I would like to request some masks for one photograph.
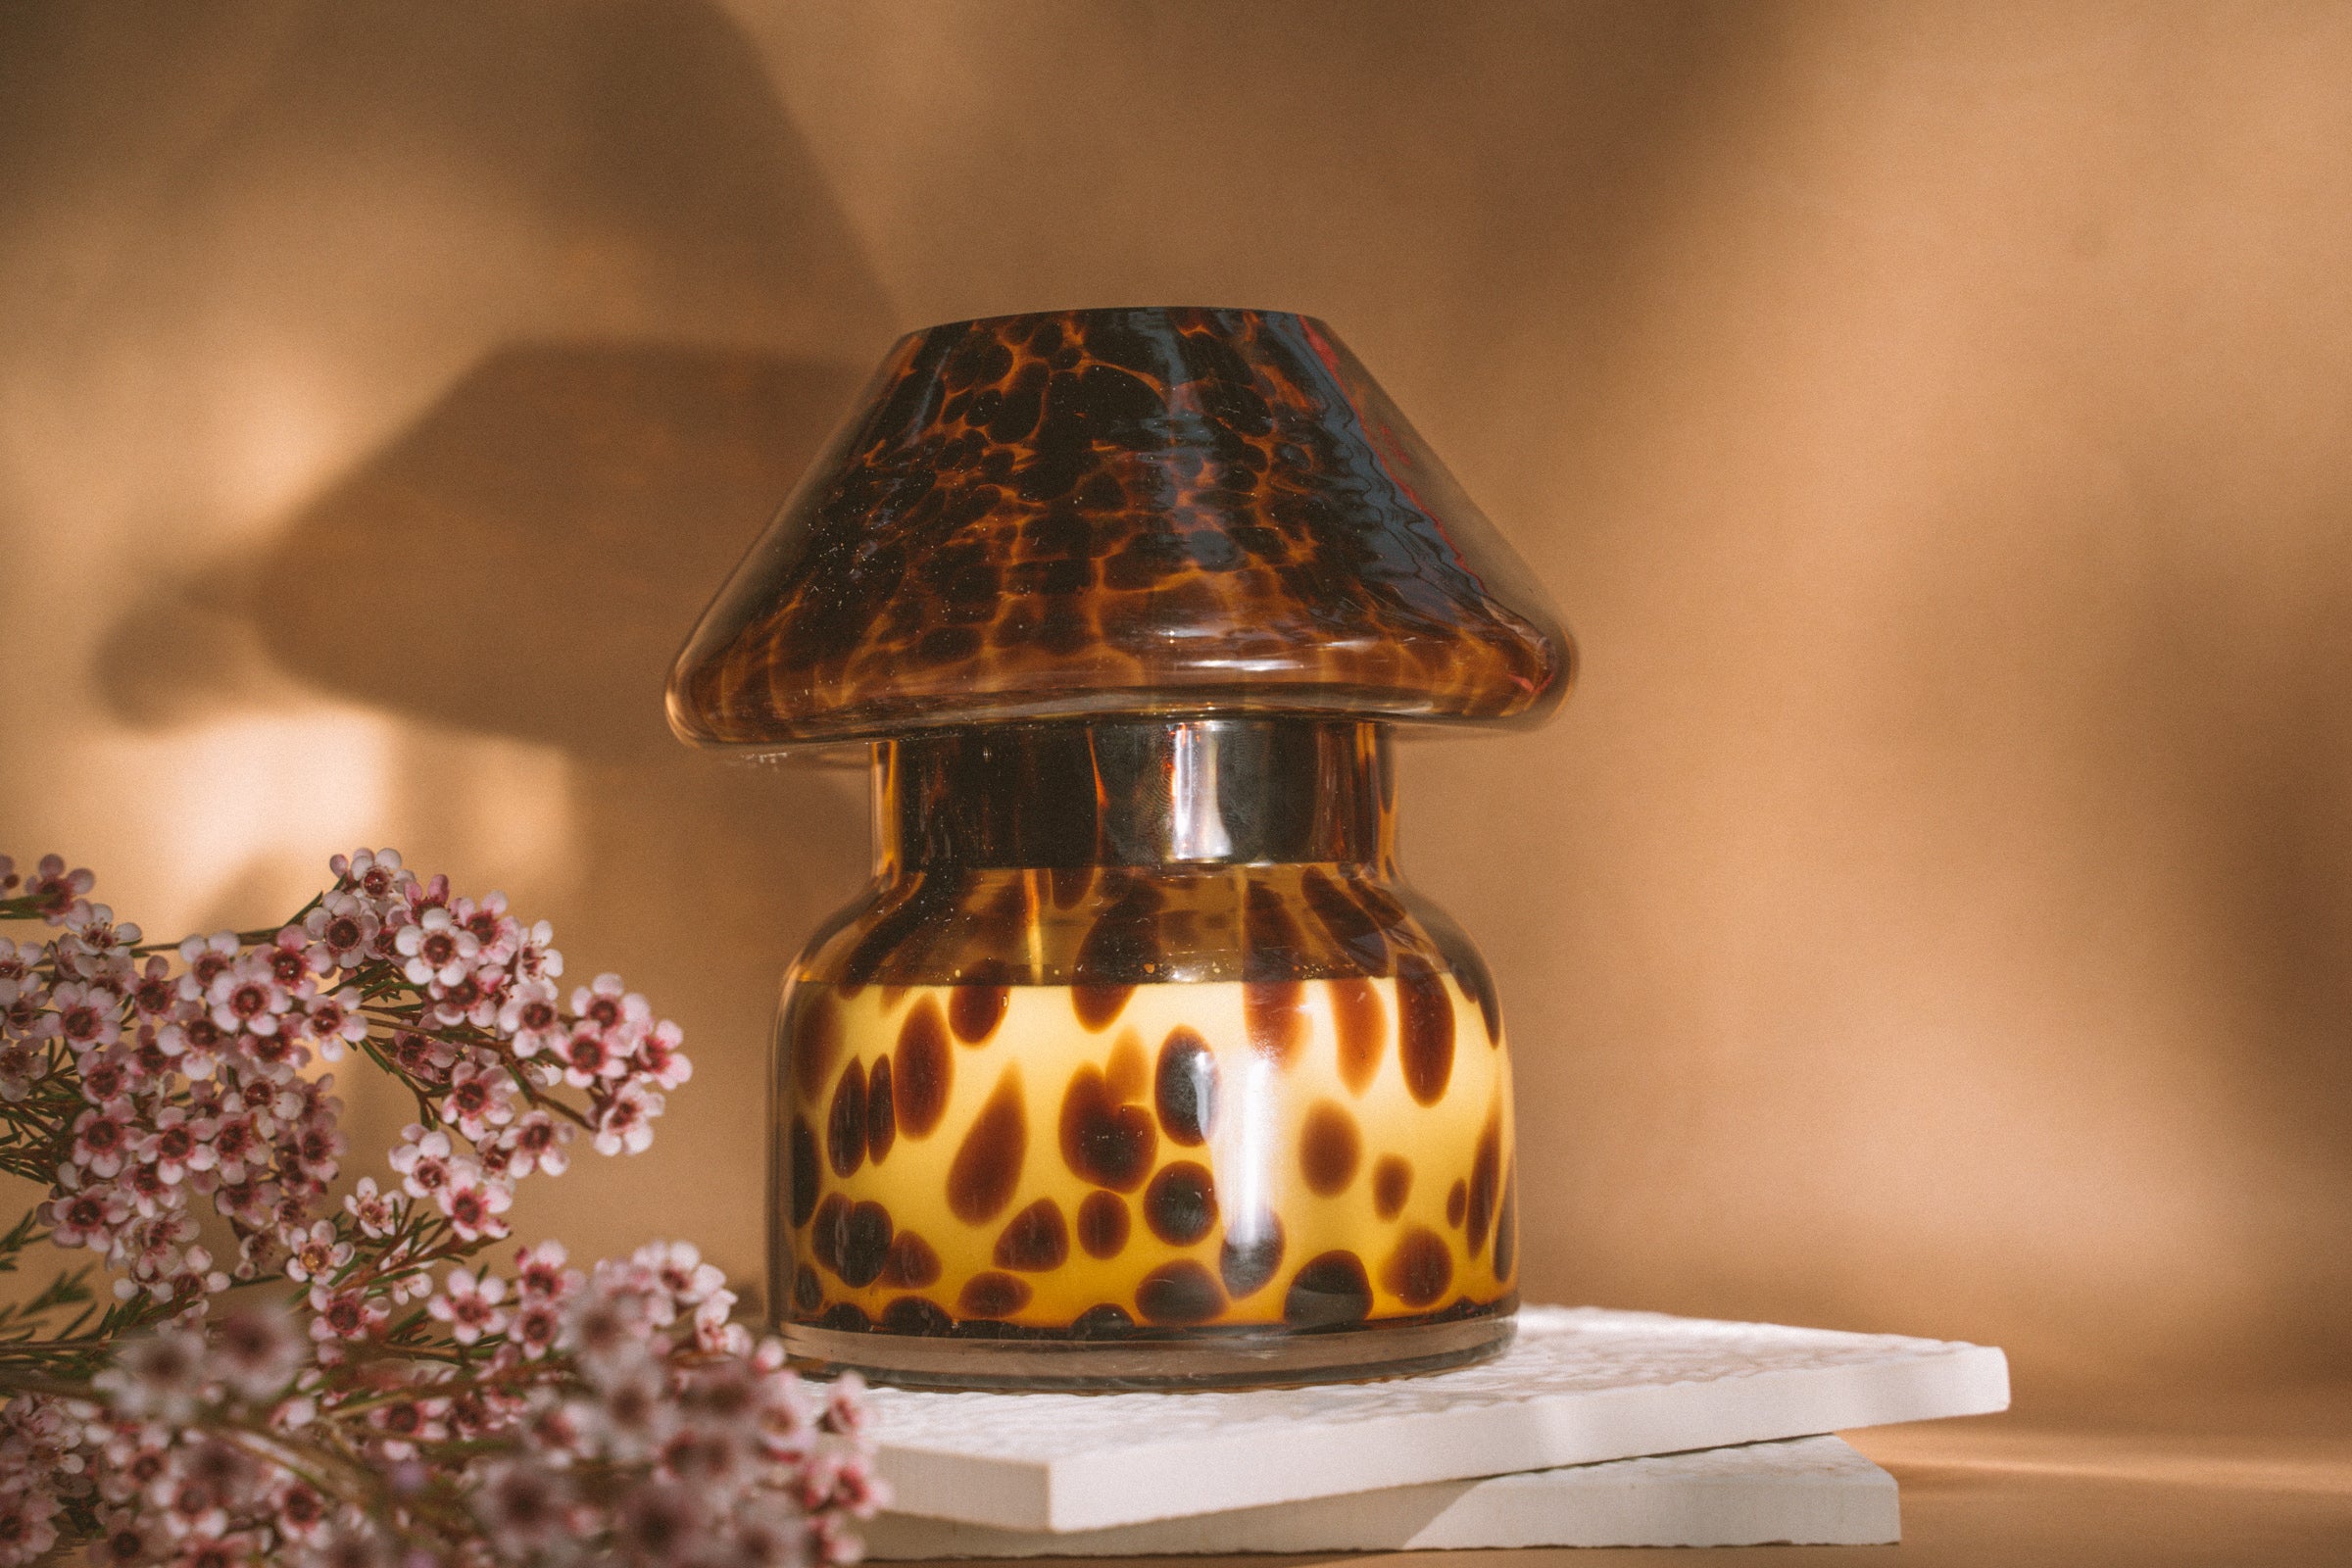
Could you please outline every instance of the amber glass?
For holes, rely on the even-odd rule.
[[[1467,939],[1396,875],[1388,728],[1348,719],[1225,718],[1008,724],[929,733],[874,745],[875,874],[868,892],[820,931],[788,972],[775,1046],[771,1306],[798,1354],[896,1381],[970,1387],[1124,1387],[1310,1381],[1423,1369],[1474,1359],[1506,1344],[1515,1300],[1516,1208],[1508,1054],[1491,980]]]
[[[1041,314],[937,325],[902,339],[816,464],[712,604],[671,671],[667,702],[675,730],[693,743],[755,752],[994,721],[1093,714],[1302,712],[1424,721],[1535,723],[1560,702],[1575,654],[1544,590],[1338,336],[1313,318],[1250,310],[1137,308]]]

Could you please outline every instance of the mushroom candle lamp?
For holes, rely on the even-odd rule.
[[[1399,723],[1534,723],[1558,706],[1574,650],[1544,592],[1338,337],[1314,318],[1261,311],[1148,308],[1026,315],[935,326],[902,339],[817,463],[708,611],[669,677],[670,722],[691,743],[754,757],[857,742],[871,750],[875,877],[815,934],[785,975],[773,1064],[769,1309],[796,1354],[899,1383],[996,1388],[1202,1386],[1339,1380],[1461,1364],[1502,1348],[1515,1311],[1516,1186],[1509,1057],[1494,990],[1475,947],[1396,871],[1392,730]]]

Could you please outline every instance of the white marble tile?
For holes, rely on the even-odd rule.
[[[1102,1395],[873,1392],[882,1465],[901,1512],[1018,1530],[1071,1532],[1445,1481],[1827,1433],[1849,1428],[1999,1410],[2008,1404],[2007,1365],[2000,1350],[1964,1344],[1579,1308],[1532,1307],[1522,1310],[1518,1341],[1500,1359],[1456,1371],[1375,1383],[1237,1392]]]
[[[1657,1457],[1635,1458],[1474,1480],[1442,1482],[1119,1527],[1060,1534],[1012,1530],[900,1514],[887,1515],[865,1528],[869,1557],[885,1560],[1049,1555],[1120,1556],[1554,1546],[1699,1546],[1779,1544],[1882,1544],[1899,1540],[1898,1493],[1893,1479],[1836,1437],[1815,1437]]]

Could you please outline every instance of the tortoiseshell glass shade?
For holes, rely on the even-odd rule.
[[[1137,308],[1018,316],[935,326],[904,337],[811,470],[710,608],[672,670],[667,697],[672,727],[688,742],[759,752],[970,724],[1103,713],[1301,713],[1407,720],[1535,722],[1559,703],[1570,680],[1575,650],[1543,590],[1354,357],[1325,324],[1297,315],[1244,310]]]

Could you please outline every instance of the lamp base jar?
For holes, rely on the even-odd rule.
[[[1316,1382],[1429,1370],[1483,1358],[1508,1344],[1515,1305],[1516,1192],[1508,1054],[1486,967],[1454,925],[1396,876],[1389,732],[1380,723],[1294,718],[1121,720],[981,726],[882,742],[874,747],[877,873],[870,892],[818,934],[788,974],[776,1037],[770,1308],[797,1356],[898,1383],[965,1388],[1143,1388]]]

